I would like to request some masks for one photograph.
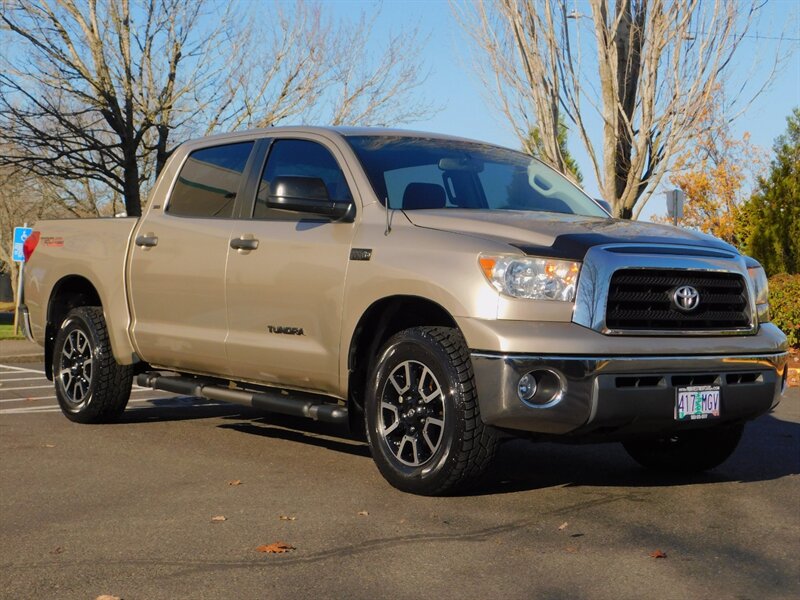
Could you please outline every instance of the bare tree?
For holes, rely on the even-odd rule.
[[[324,15],[322,6],[299,1],[288,11],[277,3],[232,4],[221,10],[206,0],[4,0],[0,21],[4,47],[15,46],[0,62],[0,138],[17,150],[0,156],[0,164],[61,181],[97,181],[124,197],[127,215],[139,215],[146,190],[178,143],[189,137],[219,130],[275,125],[291,119],[325,118],[334,123],[362,124],[400,122],[421,116],[429,110],[426,105],[413,103],[412,92],[424,78],[415,67],[418,55],[392,37],[371,68],[361,68],[366,33],[355,26],[339,25]],[[401,83],[387,89],[388,81]]]
[[[635,218],[677,155],[682,154],[703,125],[702,117],[718,89],[724,86],[727,74],[763,0],[745,2],[718,0],[589,0],[591,15],[580,14],[572,0],[479,0],[473,5],[452,5],[461,23],[474,40],[485,83],[496,90],[497,103],[524,144],[534,127],[541,133],[541,157],[563,172],[566,158],[558,144],[559,118],[565,118],[582,142],[603,197],[611,203],[617,217]],[[775,58],[755,95],[770,81],[781,58]],[[592,136],[592,120],[598,116],[602,129],[599,144]],[[736,95],[731,100],[731,106],[748,100]]]

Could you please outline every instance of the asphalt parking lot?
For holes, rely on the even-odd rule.
[[[421,498],[397,492],[380,477],[365,446],[336,427],[136,388],[121,424],[97,426],[73,425],[61,415],[39,362],[0,362],[0,590],[0,598],[93,599],[105,593],[126,599],[229,598],[800,598],[800,393],[793,387],[775,412],[751,423],[736,454],[715,471],[700,477],[677,479],[653,475],[639,468],[618,445],[567,446],[516,441],[503,445],[487,484],[473,495],[453,498]],[[281,541],[295,549],[283,554],[258,553],[257,547]]]

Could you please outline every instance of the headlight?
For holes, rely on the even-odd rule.
[[[759,322],[767,322],[770,320],[768,299],[768,280],[764,269],[760,265],[748,267],[748,274],[750,278],[755,295],[756,307]]]
[[[511,256],[500,256],[480,255],[479,260],[480,267],[487,279],[498,291],[513,297],[542,300],[574,301],[578,276],[580,269],[580,263],[569,261]]]

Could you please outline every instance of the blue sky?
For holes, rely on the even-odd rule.
[[[333,15],[344,18],[356,17],[362,10],[373,11],[381,7],[373,37],[374,44],[389,33],[418,25],[421,31],[430,35],[427,44],[420,52],[421,59],[432,72],[419,93],[443,108],[439,113],[427,120],[408,124],[403,127],[434,131],[478,139],[516,148],[520,143],[501,116],[493,108],[481,83],[470,64],[470,41],[454,20],[447,0],[385,0],[382,4],[367,0],[327,0],[326,5]],[[770,149],[774,139],[785,130],[787,116],[793,107],[800,105],[800,40],[800,0],[770,0],[750,33],[759,37],[747,38],[741,48],[733,77],[758,79],[758,73],[752,73],[753,57],[760,57],[765,64],[778,50],[778,42],[767,38],[783,35],[794,40],[783,42],[783,50],[793,53],[770,88],[758,98],[734,124],[733,131],[739,135],[746,131],[751,133],[751,142]],[[597,187],[577,138],[570,141],[570,149],[580,163],[584,176],[584,185],[589,193],[597,194]],[[652,214],[665,212],[663,194],[655,194],[642,215],[646,219]],[[576,0],[576,6],[584,14],[590,10],[581,0]]]

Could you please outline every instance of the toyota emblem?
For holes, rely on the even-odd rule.
[[[700,297],[699,293],[696,288],[687,285],[679,287],[673,292],[672,297],[673,303],[675,307],[682,311],[687,312],[694,310],[699,305]]]

